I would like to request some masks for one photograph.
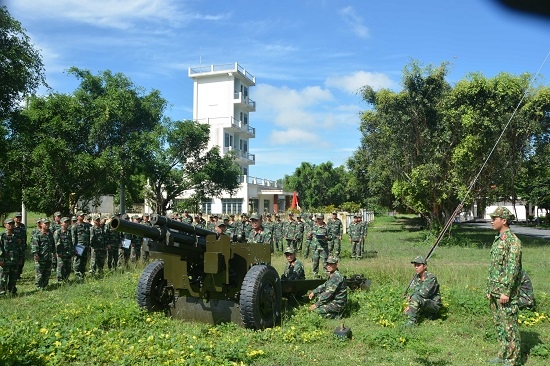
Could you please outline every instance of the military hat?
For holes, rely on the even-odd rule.
[[[186,209],[185,208],[184,213],[187,213],[190,212]]]
[[[250,220],[261,220],[261,216],[257,213],[253,213],[255,214],[250,215]]]
[[[195,218],[200,218],[199,214],[195,214],[194,217]]]
[[[80,211],[76,212],[75,216],[84,216],[84,212],[83,211]]]
[[[93,219],[94,221],[99,220],[101,219],[101,215],[94,215]]]
[[[414,258],[411,262],[413,264],[417,263],[418,264],[427,264],[427,263],[423,256],[418,256]]]
[[[77,221],[77,217],[76,216],[72,216],[71,219],[71,221]]]
[[[219,215],[217,214],[213,214],[212,213],[211,218],[219,218]]]
[[[4,220],[4,224],[13,224],[16,222],[12,219],[14,218],[8,218]]]
[[[55,217],[56,216],[61,216],[62,215],[61,212],[57,211],[56,211],[53,216]]]
[[[66,222],[70,221],[70,218],[68,217],[62,217],[60,220],[60,222]]]
[[[338,263],[338,259],[337,258],[333,256],[329,256],[326,261],[327,264],[334,264]]]
[[[505,207],[499,206],[490,214],[490,217],[493,218],[499,217],[503,219],[505,219],[509,221],[513,218],[513,215],[509,209]]]
[[[295,217],[300,218],[302,218],[302,216],[303,215],[299,214]]]
[[[267,217],[271,217],[272,216],[271,213],[267,213],[266,216]]]
[[[316,219],[324,219],[324,214],[320,213],[318,214],[316,214]]]
[[[222,219],[225,220],[229,220],[229,216],[227,215],[223,215]]]
[[[128,220],[130,218],[128,214],[126,213],[122,215],[122,217],[124,220]]]
[[[203,215],[203,213],[204,212],[200,211],[199,210],[198,215]]]
[[[279,214],[275,214],[275,217],[280,217],[280,215]]]
[[[85,217],[86,220],[88,220],[92,219],[92,216],[89,214],[88,213]]]
[[[150,217],[149,213],[145,213],[141,216],[144,217]]]
[[[294,216],[294,213],[293,212],[289,212],[288,215],[289,216]]]
[[[18,213],[15,213],[14,217],[22,217],[22,213],[20,212],[16,212]]]
[[[289,254],[294,254],[294,249],[290,246],[286,247],[286,248],[284,252],[284,254],[291,253]]]
[[[50,221],[48,218],[45,218],[40,221],[44,224],[48,223],[49,225]]]
[[[223,221],[219,221],[216,225],[218,227],[222,226],[226,226],[226,225]]]
[[[332,213],[333,215],[337,215],[337,211],[333,211]]]
[[[233,213],[232,213],[228,216],[233,217],[236,215]]]
[[[42,223],[43,219],[41,218],[37,218],[36,221],[36,223]]]

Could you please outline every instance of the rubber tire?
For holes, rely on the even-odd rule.
[[[253,265],[245,276],[241,288],[239,302],[241,319],[245,328],[256,329],[263,329],[273,327],[277,322],[280,317],[281,311],[281,303],[282,291],[280,278],[276,270],[272,266],[266,265]]]
[[[160,302],[160,297],[166,283],[164,276],[164,261],[154,261],[146,266],[139,279],[138,283],[136,296],[138,305],[142,308],[149,311],[158,311],[166,309],[166,305]]]

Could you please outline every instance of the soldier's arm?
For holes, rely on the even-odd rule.
[[[505,271],[504,275],[502,279],[502,293],[509,298],[513,287],[516,283],[515,279],[521,276],[521,245],[518,241],[514,241],[510,246],[506,260],[505,267]]]
[[[322,292],[318,295],[316,303],[317,307],[321,305],[329,303],[332,299],[336,290],[338,287],[338,283],[334,280],[334,276],[327,280],[324,291]]]

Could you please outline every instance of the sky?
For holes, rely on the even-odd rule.
[[[256,111],[249,115],[249,125],[256,128],[256,138],[249,142],[250,153],[255,154],[256,162],[249,170],[250,176],[274,180],[291,175],[303,161],[318,165],[330,161],[335,166],[345,164],[359,146],[361,137],[359,130],[361,112],[371,108],[362,100],[359,90],[366,85],[400,91],[402,71],[413,59],[426,66],[450,62],[449,82],[453,84],[475,71],[491,78],[501,72],[516,74],[540,72],[542,78],[550,76],[550,61],[543,63],[550,50],[550,19],[509,11],[494,0],[443,1],[439,0],[346,1],[342,0],[214,1],[186,0],[1,0],[15,19],[19,20],[42,55],[46,71],[46,81],[54,92],[72,93],[79,82],[65,71],[73,66],[98,73],[105,70],[124,73],[137,85],[148,91],[157,88],[170,105],[165,115],[176,120],[192,119],[193,80],[188,77],[188,67],[237,62],[256,78],[256,85],[250,89],[250,98],[256,102]]]

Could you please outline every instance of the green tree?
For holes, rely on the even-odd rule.
[[[148,164],[147,174],[148,182],[145,191],[145,196],[155,211],[160,214],[165,214],[167,210],[171,209],[173,202],[185,192],[190,192],[189,196],[196,209],[200,203],[207,198],[219,196],[224,192],[233,193],[239,186],[238,178],[240,174],[240,168],[235,162],[235,157],[229,153],[221,157],[218,146],[206,151],[209,138],[209,125],[187,120],[172,122],[167,120],[164,128],[160,131],[157,145]]]

